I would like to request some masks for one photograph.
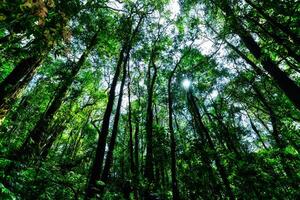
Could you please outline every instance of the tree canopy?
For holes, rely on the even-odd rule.
[[[17,0],[13,1],[1,0],[0,6],[0,199],[76,199],[176,200],[227,199],[300,199],[300,26],[300,3],[295,0],[211,0]]]

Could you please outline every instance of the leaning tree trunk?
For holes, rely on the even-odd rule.
[[[228,176],[219,156],[214,145],[209,133],[208,129],[207,129],[202,121],[197,104],[196,103],[193,95],[191,89],[189,89],[188,92],[188,101],[191,112],[192,115],[196,124],[196,128],[199,134],[202,135],[202,139],[205,141],[202,141],[205,146],[206,141],[208,145],[208,148],[213,152],[214,152],[214,159],[216,163],[216,165],[222,180],[225,186],[227,197],[228,195],[229,199],[234,200],[235,198],[228,179]],[[204,154],[207,154],[206,150],[204,150]],[[210,165],[211,161],[209,161]],[[200,147],[203,148],[205,147]]]
[[[96,152],[96,153],[91,170],[90,175],[90,176],[86,190],[85,199],[89,199],[93,197],[95,193],[94,189],[92,189],[96,187],[96,181],[100,179],[101,172],[104,159],[105,148],[106,144],[106,139],[108,135],[109,131],[110,118],[112,113],[113,106],[115,98],[115,92],[117,85],[118,80],[124,60],[124,55],[126,51],[126,55],[127,53],[125,60],[129,55],[130,47],[127,47],[128,44],[124,44],[121,50],[114,77],[111,85],[109,94],[108,101],[102,122],[101,133],[99,136]]]
[[[222,198],[221,188],[214,173],[214,171],[212,167],[212,162],[208,155],[207,151],[205,149],[205,139],[203,134],[202,133],[200,125],[199,127],[198,119],[200,115],[197,117],[198,112],[194,110],[193,104],[191,104],[189,98],[188,99],[189,109],[193,119],[192,126],[194,130],[194,132],[198,133],[199,136],[201,141],[200,140],[200,144],[198,147],[200,151],[201,159],[205,168],[206,168],[209,179],[211,182],[207,185],[209,185],[211,189],[215,199],[219,199]]]
[[[45,56],[41,55],[39,56],[34,56],[26,58],[20,61],[10,74],[0,83],[0,123],[5,117],[8,112],[11,108],[11,105],[15,100],[22,90],[29,82],[34,74],[34,73],[37,68],[42,62]]]
[[[285,43],[285,41],[273,32],[268,30],[267,29],[264,25],[265,24],[258,23],[260,22],[250,17],[245,18],[252,21],[251,22],[255,23],[253,24],[256,26],[260,28],[262,32],[263,33],[267,36],[272,38],[277,44],[282,46],[282,47],[286,49],[286,55],[294,59],[299,63],[300,61],[300,57],[298,54],[297,56],[297,51],[290,45]]]
[[[109,94],[108,101],[104,114],[102,122],[101,133],[99,136],[95,157],[91,168],[90,175],[85,193],[85,199],[90,199],[94,196],[95,192],[94,188],[96,187],[96,181],[100,179],[101,172],[103,163],[106,143],[106,139],[108,135],[109,130],[110,118],[112,111],[115,98],[115,92],[117,84],[118,79],[121,71],[122,65],[126,65],[127,61],[128,61],[130,52],[134,41],[139,31],[139,29],[144,18],[144,15],[142,15],[139,20],[138,23],[132,32],[125,39],[120,54],[115,73],[111,86]]]
[[[266,54],[263,52],[261,48],[253,38],[250,33],[250,32],[246,30],[240,21],[236,17],[234,12],[230,6],[229,7],[228,1],[218,1],[219,3],[218,5],[228,18],[232,28],[235,33],[240,37],[242,41],[249,50],[252,55],[259,61],[260,61],[264,69],[268,72],[278,85],[281,89],[294,105],[300,111],[300,87],[291,79],[289,77],[285,72],[281,70],[277,64]]]
[[[39,157],[43,151],[49,151],[44,147],[51,148],[47,143],[47,138],[51,138],[52,134],[47,132],[50,124],[55,114],[59,109],[68,90],[75,78],[78,73],[84,64],[89,54],[97,44],[98,31],[93,37],[90,42],[90,43],[82,55],[77,63],[72,65],[71,73],[67,80],[62,82],[61,86],[57,92],[53,100],[50,105],[46,111],[39,120],[27,137],[25,141],[19,150],[18,150],[16,155],[23,160],[27,160],[33,157]]]
[[[117,105],[115,114],[113,127],[107,154],[106,157],[105,163],[101,177],[101,181],[102,181],[105,183],[107,183],[108,178],[110,169],[112,164],[113,158],[113,153],[115,145],[118,132],[118,127],[121,109],[122,100],[123,94],[124,91],[123,91],[125,83],[126,77],[126,63],[124,63],[123,72],[123,76],[119,93],[119,97]]]
[[[300,36],[295,33],[288,27],[276,21],[277,20],[273,18],[266,13],[264,12],[263,8],[260,7],[256,5],[250,0],[244,0],[250,5],[262,16],[275,28],[273,29],[278,29],[282,31],[282,32],[286,34],[286,36],[287,36],[293,40],[294,44],[299,45],[300,43]]]
[[[253,121],[252,120],[249,115],[248,116],[250,123],[251,127],[256,134],[259,140],[264,148],[265,149],[267,150],[268,148],[265,143],[263,138],[260,133],[258,129],[255,125]]]
[[[265,98],[256,85],[253,84],[253,89],[257,95],[262,104],[267,110],[269,114],[273,130],[272,129],[271,133],[275,141],[276,146],[280,149],[279,155],[284,171],[289,179],[292,180],[291,185],[294,189],[298,190],[299,188],[299,178],[294,174],[296,174],[295,170],[288,165],[289,161],[289,160],[284,152],[287,146],[287,143],[283,138],[282,134],[280,134],[279,121],[276,114],[271,107]]]

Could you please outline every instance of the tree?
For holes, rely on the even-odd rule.
[[[68,40],[68,30],[67,25],[68,21],[75,13],[79,12],[80,8],[77,3],[73,3],[72,7],[74,9],[72,12],[65,7],[66,3],[71,3],[73,2],[58,3],[60,2],[53,2],[47,6],[43,2],[40,1],[36,3],[28,2],[22,5],[20,5],[21,11],[23,6],[24,9],[32,12],[31,15],[37,15],[39,20],[39,27],[32,27],[35,29],[29,31],[27,34],[34,34],[35,40],[30,45],[32,46],[31,50],[34,54],[29,55],[21,60],[4,80],[0,84],[0,120],[2,120],[10,109],[11,105],[10,105],[17,97],[23,88],[27,86],[36,71],[55,44],[61,42],[61,40]],[[46,21],[45,19],[48,14],[52,14],[51,19]],[[23,27],[17,31],[20,32],[27,31],[25,27]],[[20,21],[18,21],[13,23],[13,27],[19,25]],[[33,21],[33,16],[30,16],[28,20]],[[11,34],[15,34],[14,29],[11,30]],[[48,11],[47,7],[48,7],[52,10]]]
[[[110,1],[98,0],[79,1],[35,0],[2,1],[0,8],[0,169],[0,199],[133,199],[137,200],[166,199],[180,200],[193,199],[299,199],[300,138],[299,90],[299,6],[295,0],[285,1],[266,0],[262,1],[216,0],[212,1],[178,0],[161,0],[157,1],[143,0]]]
[[[122,66],[126,67],[129,57],[133,42],[139,30],[139,26],[142,24],[143,16],[140,17],[138,23],[135,28],[132,29],[132,19],[130,15],[125,26],[129,24],[129,30],[124,30],[129,35],[125,35],[124,41],[122,45],[122,50],[121,48],[119,59],[116,68],[115,74],[110,88],[110,92],[104,116],[102,122],[101,134],[100,134],[96,151],[96,155],[92,167],[91,171],[91,175],[86,191],[86,199],[92,198],[94,194],[93,187],[95,187],[96,181],[99,180],[104,157],[105,145],[109,129],[109,123],[115,97],[115,92],[119,76]],[[128,29],[128,27],[124,27],[126,28]]]

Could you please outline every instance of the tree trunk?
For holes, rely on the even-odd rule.
[[[173,99],[171,89],[171,85],[173,76],[177,67],[178,67],[179,63],[177,63],[177,64],[171,73],[168,80],[168,105],[169,113],[168,111],[169,119],[169,128],[170,136],[171,144],[170,142],[171,150],[171,170],[172,184],[173,200],[179,200],[180,198],[180,194],[179,194],[177,178],[176,165],[176,142],[174,130],[173,125]]]
[[[138,200],[139,198],[139,190],[138,192],[139,184],[139,174],[140,170],[139,161],[139,123],[138,118],[139,117],[135,116],[135,127],[134,144],[134,155],[135,169],[134,180],[136,181],[134,186],[136,191],[135,198],[135,200]]]
[[[190,102],[189,97],[188,99],[188,104],[189,110],[193,119],[191,125],[193,127],[193,131],[199,135],[200,141],[201,144],[198,147],[200,151],[201,157],[202,162],[204,167],[206,168],[209,179],[212,182],[208,184],[210,187],[214,196],[214,199],[221,199],[222,197],[221,188],[217,180],[212,167],[212,163],[204,146],[205,145],[204,136],[201,131],[201,129],[199,125],[198,120],[197,112],[195,112],[195,110],[192,103],[191,105]]]
[[[269,31],[264,25],[260,23],[256,20],[250,17],[247,17],[247,19],[251,20],[254,24],[260,28],[265,35],[271,37],[277,44],[282,46],[282,47],[286,49],[287,55],[288,56],[294,59],[296,60],[294,61],[300,62],[300,56],[298,55],[297,54],[295,49],[294,51],[294,48],[284,42],[284,40],[274,33]]]
[[[270,118],[273,130],[274,131],[271,131],[273,137],[276,145],[280,150],[279,154],[283,168],[288,178],[294,181],[291,181],[291,184],[296,190],[299,189],[299,185],[296,184],[299,180],[295,174],[296,174],[295,170],[290,167],[287,163],[288,163],[288,159],[285,154],[285,148],[287,147],[287,143],[284,141],[283,137],[280,133],[279,126],[279,122],[275,113],[268,103],[267,101],[257,87],[258,86],[253,85],[253,89],[257,95],[262,104],[267,110],[269,113]]]
[[[125,43],[122,48],[119,57],[114,77],[111,86],[109,94],[108,101],[102,122],[101,133],[99,136],[98,141],[95,158],[94,159],[93,164],[91,168],[90,176],[86,190],[85,199],[89,199],[93,197],[95,192],[94,189],[96,186],[96,181],[100,179],[101,172],[103,163],[106,144],[106,139],[108,135],[109,131],[110,118],[112,111],[115,98],[115,92],[117,84],[118,79],[120,74],[123,63],[127,61],[131,47],[126,45],[129,45]],[[126,56],[124,57],[125,52]]]
[[[283,25],[276,21],[277,20],[271,17],[266,13],[263,10],[263,9],[256,5],[250,0],[244,0],[255,9],[256,9],[258,13],[266,19],[274,28],[275,29],[279,29],[294,41],[294,42],[297,46],[300,42],[300,37],[296,34],[291,31],[289,27]]]
[[[190,88],[187,94],[188,96],[188,102],[190,109],[192,115],[194,119],[197,131],[200,135],[203,141],[202,141],[204,146],[206,142],[207,142],[209,150],[213,152],[214,152],[214,159],[216,163],[216,165],[222,180],[225,186],[227,197],[228,195],[229,199],[234,200],[235,198],[229,183],[228,176],[226,172],[225,167],[222,165],[221,160],[214,146],[213,142],[207,129],[201,119],[201,116],[199,112],[198,107],[193,96]],[[211,165],[211,161],[207,157],[206,159],[207,165]],[[203,155],[207,154],[206,150],[200,145],[203,151]]]
[[[242,52],[236,47],[229,42],[225,39],[222,40],[238,55],[243,59],[245,60],[247,64],[249,64],[252,68],[257,74],[258,75],[264,75],[264,72],[251,60]],[[220,35],[212,26],[208,24],[208,26],[215,34]]]
[[[127,84],[128,92],[128,116],[129,134],[129,143],[130,161],[130,167],[132,175],[134,175],[135,171],[133,151],[133,135],[132,118],[131,103],[131,99],[130,82],[130,78],[129,65],[128,67],[128,86]]]
[[[256,134],[259,140],[265,149],[268,149],[265,143],[264,142],[264,141],[259,131],[252,120],[248,114],[247,114],[250,121],[250,123],[251,127]]]
[[[41,64],[43,60],[43,56],[32,56],[34,57],[29,57],[24,59],[20,61],[10,74],[0,83],[0,124],[2,123],[1,122],[5,117],[7,113],[10,109],[12,104],[15,100],[21,91],[29,82],[32,78],[37,67]]]
[[[144,175],[148,179],[150,183],[154,181],[154,173],[153,152],[153,100],[154,86],[156,79],[157,75],[157,71],[154,59],[155,54],[154,49],[153,49],[150,56],[150,64],[149,62],[147,77],[148,75],[148,82],[147,87],[148,87],[147,91],[148,95],[147,100],[146,124],[146,145],[147,143],[146,150],[146,159]],[[153,66],[154,72],[151,78],[151,69]],[[152,48],[155,48],[155,44],[154,47]]]
[[[134,148],[135,152],[134,150],[135,163],[135,171],[138,178],[139,174],[139,124],[138,117],[135,117],[135,138],[134,143],[135,141]]]
[[[300,109],[300,94],[300,88],[293,80],[289,78],[287,74],[279,68],[279,67],[269,56],[265,54],[256,42],[248,31],[243,27],[241,23],[236,17],[232,9],[229,5],[227,1],[221,1],[219,6],[223,10],[225,14],[229,19],[232,27],[236,34],[240,37],[242,41],[249,50],[258,61],[260,61],[263,67],[273,78],[278,85],[299,111]]]
[[[126,63],[124,63],[123,72],[123,76],[119,93],[119,97],[116,109],[116,113],[115,114],[113,127],[107,154],[106,157],[105,163],[102,175],[101,176],[101,181],[104,181],[102,182],[107,183],[108,178],[110,169],[112,164],[113,158],[113,153],[115,145],[118,132],[118,127],[121,109],[122,102],[123,92],[124,87],[126,78]]]
[[[132,46],[133,41],[137,35],[141,24],[144,18],[143,14],[139,19],[138,23],[132,33],[124,38],[124,41],[117,65],[114,77],[111,86],[109,94],[108,101],[105,112],[103,118],[101,130],[101,134],[99,136],[95,157],[90,172],[90,176],[85,193],[85,199],[91,199],[94,195],[94,187],[96,186],[96,182],[100,177],[103,163],[104,155],[106,144],[106,140],[109,130],[109,124],[115,97],[115,92],[118,80],[122,66],[122,64],[126,66]],[[126,54],[126,56],[123,55]]]
[[[130,85],[131,81],[129,63],[128,65],[128,86],[127,84],[128,90],[128,114],[129,132],[129,137],[130,135],[129,142],[130,161],[131,176],[133,179],[134,185],[133,183],[134,196],[135,200],[138,200],[138,192],[136,188],[137,183],[136,168],[137,167],[135,162],[134,161],[134,151],[133,136],[132,117],[131,97],[131,92]]]
[[[55,141],[56,135],[55,137],[50,133],[47,132],[50,124],[54,116],[60,107],[67,92],[79,71],[84,64],[89,54],[92,50],[97,44],[98,31],[93,37],[88,46],[76,64],[72,64],[71,73],[67,80],[63,81],[53,100],[50,105],[46,111],[39,120],[27,137],[25,141],[21,147],[18,151],[16,155],[23,160],[23,159],[27,160],[33,157],[39,157],[41,152],[45,151],[45,149],[47,142],[47,138],[52,137]],[[46,148],[50,148],[49,144]]]

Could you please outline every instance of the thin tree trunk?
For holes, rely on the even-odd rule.
[[[230,147],[228,147],[228,145],[225,141],[225,140],[222,134],[221,135],[221,131],[216,132],[219,133],[216,136],[219,141],[219,142],[223,149],[229,150],[230,152]],[[204,105],[202,108],[209,121],[213,126],[213,127],[211,128],[216,129],[218,128],[214,122],[212,118],[212,116],[208,111]]]
[[[115,96],[115,92],[122,65],[126,65],[129,58],[129,56],[132,46],[133,41],[137,35],[142,22],[145,16],[143,14],[139,19],[139,20],[135,28],[130,35],[127,36],[124,41],[117,65],[114,77],[111,86],[109,94],[108,101],[105,112],[103,118],[101,130],[101,134],[99,136],[95,157],[91,168],[90,175],[85,193],[85,199],[91,199],[94,195],[94,189],[96,186],[96,181],[100,179],[101,172],[104,158],[104,154],[106,145],[106,139],[109,131],[110,117],[112,112]],[[130,16],[128,19],[132,17]]]
[[[175,135],[173,127],[173,121],[172,114],[173,116],[172,100],[171,87],[171,83],[169,83],[168,88],[168,98],[169,116],[169,127],[171,143],[171,170],[172,184],[173,200],[179,200],[180,198],[179,194],[177,178],[176,167],[176,144]]]
[[[67,127],[63,124],[55,128],[52,132],[51,137],[44,142],[44,145],[42,149],[39,153],[40,153],[40,156],[41,160],[45,160],[47,157],[49,152],[57,138],[58,135],[63,132],[63,130]]]
[[[139,198],[139,190],[138,192],[139,184],[139,174],[140,170],[139,161],[139,123],[138,118],[139,117],[135,116],[135,127],[134,144],[134,153],[135,167],[135,171],[134,178],[136,182],[135,183],[135,187],[134,185],[136,192],[136,199],[134,200],[138,200]]]
[[[112,111],[115,98],[115,92],[117,84],[118,79],[121,71],[122,65],[124,61],[124,55],[126,51],[125,61],[129,55],[128,55],[131,47],[127,47],[128,44],[123,44],[123,46],[120,53],[114,77],[111,86],[109,94],[108,101],[102,122],[101,133],[99,136],[96,152],[96,153],[91,169],[90,176],[86,190],[85,199],[89,199],[93,197],[94,195],[94,189],[96,186],[96,181],[100,179],[101,172],[103,163],[106,144],[106,139],[108,135],[109,131],[109,126],[110,118]]]
[[[251,60],[242,52],[236,47],[229,42],[225,39],[222,39],[233,51],[243,59],[245,60],[247,64],[249,64],[252,68],[257,74],[258,75],[264,75],[264,72]],[[210,24],[207,24],[208,26],[215,34],[220,35]]]
[[[175,134],[173,126],[173,96],[171,90],[172,90],[171,86],[173,77],[177,68],[178,68],[182,59],[181,58],[172,71],[168,79],[168,107],[169,113],[168,111],[169,121],[169,128],[170,136],[171,144],[170,142],[171,150],[171,172],[172,184],[173,200],[179,200],[180,198],[180,194],[179,194],[177,177],[176,166],[176,143]]]
[[[216,165],[222,180],[225,186],[227,197],[228,195],[229,199],[234,200],[235,198],[228,179],[228,175],[227,174],[224,166],[222,165],[221,160],[215,148],[212,140],[209,134],[208,130],[203,123],[201,119],[201,115],[200,114],[192,93],[191,89],[190,88],[187,94],[188,96],[188,101],[191,112],[192,115],[195,121],[197,130],[201,137],[202,134],[203,144],[204,145],[207,141],[209,149],[214,152],[214,159],[216,163]],[[211,165],[211,160],[210,162],[208,157],[207,165]],[[208,153],[204,149],[204,154]]]
[[[135,131],[135,138],[134,143],[135,141],[134,148],[135,152],[134,150],[135,167],[136,165],[135,170],[136,174],[138,175],[139,167],[139,123],[137,118],[136,116]]]
[[[253,130],[256,134],[259,140],[265,149],[268,149],[259,131],[250,117],[249,114],[247,114],[250,121],[250,124]]]
[[[148,91],[147,104],[146,125],[146,145],[147,143],[146,150],[146,159],[144,175],[148,179],[150,183],[154,181],[154,173],[153,152],[153,101],[154,85],[156,80],[157,74],[157,70],[154,61],[154,53],[155,55],[154,48],[151,53],[149,66],[148,67],[148,74],[147,72],[148,80]],[[151,70],[152,66],[154,68],[154,72],[151,78]]]
[[[250,20],[256,25],[254,26],[258,26],[266,35],[267,36],[271,37],[276,43],[280,45],[284,48],[285,48],[287,52],[287,56],[288,56],[295,59],[298,62],[300,62],[300,57],[293,48],[294,47],[289,46],[289,45],[284,43],[284,40],[274,33],[267,30],[263,24],[261,24],[257,21],[256,20],[249,17],[246,18]]]
[[[72,151],[71,158],[73,159],[75,158],[80,147],[81,139],[85,136],[84,132],[84,128],[88,125],[92,114],[92,111],[89,111],[88,116],[86,119],[85,123],[83,124],[82,128],[81,128],[79,133],[75,139],[74,143],[74,147]]]
[[[124,63],[123,72],[123,76],[121,84],[119,93],[119,97],[117,105],[115,114],[114,119],[113,127],[107,154],[106,157],[105,163],[102,175],[101,176],[101,181],[104,181],[102,182],[107,183],[108,178],[110,169],[112,164],[113,158],[113,153],[115,145],[118,132],[118,127],[121,109],[123,94],[124,87],[126,78],[126,63]]]
[[[134,159],[133,152],[133,135],[132,118],[131,101],[131,97],[130,82],[130,78],[129,65],[128,68],[128,78],[129,78],[127,87],[128,89],[128,115],[129,133],[129,143],[130,161],[130,167],[132,175],[135,173]]]
[[[239,145],[236,144],[237,140],[236,136],[232,136],[228,128],[224,123],[223,121],[223,117],[221,113],[220,112],[221,109],[218,109],[215,104],[214,107],[216,115],[215,118],[218,123],[220,127],[220,132],[225,140],[226,143],[228,148],[232,153],[233,151],[238,158],[238,159],[242,159],[242,157],[240,151]]]
[[[290,180],[293,180],[291,185],[296,189],[300,188],[299,187],[299,185],[297,185],[298,179],[296,175],[295,177],[295,171],[286,163],[288,163],[288,159],[285,155],[284,153],[286,146],[287,148],[287,144],[284,140],[283,137],[280,133],[279,128],[279,122],[275,113],[268,103],[267,101],[259,90],[255,85],[253,85],[253,89],[257,95],[257,96],[261,102],[265,107],[269,113],[270,118],[273,130],[271,132],[276,144],[276,145],[280,150],[279,154],[283,168],[287,176]]]
[[[211,189],[215,199],[221,199],[222,197],[221,189],[220,185],[217,180],[212,167],[212,163],[209,157],[208,158],[208,154],[205,149],[204,144],[205,146],[204,136],[201,131],[201,129],[199,126],[197,115],[197,113],[190,103],[189,98],[188,99],[188,103],[189,109],[193,119],[191,124],[194,133],[197,133],[200,139],[200,143],[201,143],[198,147],[200,151],[201,157],[203,164],[207,171],[209,179],[211,182],[209,185]]]
[[[131,99],[131,92],[130,85],[131,81],[129,63],[128,66],[128,86],[127,84],[128,90],[128,114],[129,132],[129,137],[130,135],[129,142],[130,162],[131,176],[132,178],[133,176],[134,184],[133,183],[134,196],[135,200],[138,200],[138,193],[136,188],[137,182],[136,170],[136,166],[134,160],[136,158],[134,158],[133,133],[132,120],[132,116]]]

